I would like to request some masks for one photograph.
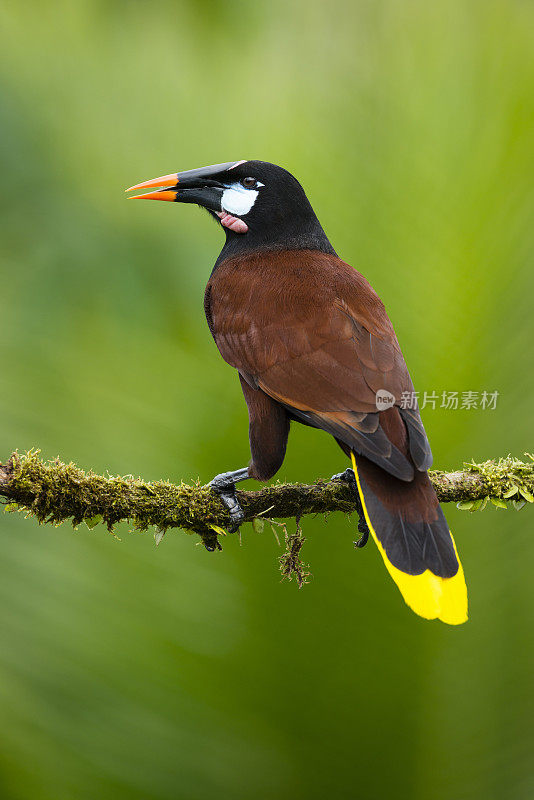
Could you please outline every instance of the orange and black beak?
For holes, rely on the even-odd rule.
[[[148,189],[154,187],[165,187],[165,191],[152,191],[142,194],[130,196],[126,199],[153,199],[171,201],[176,201],[177,190],[179,181],[178,173],[171,173],[171,174],[163,176],[137,184],[125,190],[127,192],[142,189]]]
[[[226,163],[214,165],[177,173],[173,173],[143,182],[135,185],[125,191],[132,191],[142,189],[157,189],[159,190],[131,196],[127,199],[151,199],[177,202],[194,203],[218,213],[222,210],[221,202],[223,191],[231,180],[230,175],[225,175],[229,170],[243,162],[226,162]]]

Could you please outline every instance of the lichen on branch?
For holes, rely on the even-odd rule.
[[[209,550],[218,546],[218,537],[230,523],[228,512],[217,496],[199,482],[174,484],[168,481],[146,482],[139,478],[104,476],[83,470],[72,463],[66,464],[57,459],[46,462],[39,457],[39,451],[30,451],[23,454],[15,452],[5,464],[0,464],[0,492],[8,511],[22,509],[36,517],[39,522],[58,524],[69,519],[75,527],[84,521],[90,528],[102,521],[111,532],[117,523],[126,519],[135,530],[142,531],[155,527],[157,541],[171,527],[200,535]],[[431,471],[430,478],[441,502],[456,501],[461,509],[476,510],[490,502],[505,509],[508,502],[519,508],[526,503],[534,503],[534,456],[527,454],[528,461],[524,462],[510,456],[477,464],[465,463],[462,470],[453,472]],[[324,480],[313,484],[276,484],[253,491],[238,491],[238,497],[246,520],[286,518],[337,511],[348,513],[356,511],[357,505],[350,486],[344,482]]]

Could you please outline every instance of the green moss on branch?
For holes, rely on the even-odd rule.
[[[40,523],[60,523],[69,519],[75,527],[84,521],[91,527],[101,521],[112,531],[117,522],[128,520],[135,530],[144,531],[155,526],[159,536],[169,528],[180,528],[187,532],[199,534],[210,549],[217,546],[217,535],[229,525],[228,513],[218,497],[200,483],[175,485],[167,481],[147,482],[129,477],[106,477],[79,468],[75,464],[41,460],[38,451],[30,451],[21,455],[14,453],[7,463],[0,466],[0,495],[6,499],[8,510],[22,508],[34,515]],[[450,473],[435,471],[429,474],[441,502],[455,501],[474,511],[489,498],[497,504],[534,502],[534,464],[532,455],[526,463],[509,456],[503,459],[476,464],[465,464],[463,470]],[[247,522],[259,517],[287,518],[334,511],[353,512],[356,506],[349,486],[340,482],[322,481],[315,484],[277,484],[254,491],[239,491],[238,496]]]

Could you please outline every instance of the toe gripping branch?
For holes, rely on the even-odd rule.
[[[228,529],[229,533],[235,533],[239,528],[244,519],[244,514],[236,495],[236,482],[248,479],[248,468],[244,468],[236,471],[224,473],[215,476],[209,484],[210,489],[218,495],[228,510],[231,519],[231,523]]]
[[[348,483],[353,489],[356,502],[356,509],[359,517],[358,524],[358,530],[361,534],[360,538],[354,542],[354,546],[358,548],[364,547],[368,541],[370,533],[366,520],[355,477],[354,472],[352,468],[347,468],[344,472],[338,473],[332,476],[331,480],[339,480]]]
[[[219,495],[221,500],[229,512],[230,518],[229,533],[236,533],[244,519],[244,513],[237,498],[236,489],[236,483],[245,480],[249,477],[247,468],[216,475],[208,485],[212,491]],[[351,468],[347,468],[345,471],[332,476],[331,480],[344,481],[352,487],[356,504],[356,509],[359,517],[358,529],[361,534],[360,538],[353,543],[359,548],[365,546],[369,538],[370,532],[366,522],[363,507],[361,502],[354,472]],[[222,549],[215,535],[214,542],[204,540],[205,547],[209,550]]]

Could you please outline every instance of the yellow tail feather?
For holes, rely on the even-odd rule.
[[[407,605],[419,615],[427,619],[439,619],[446,623],[454,625],[461,624],[467,620],[467,590],[463,570],[452,535],[451,536],[459,565],[458,573],[450,578],[442,578],[435,575],[427,569],[422,574],[412,575],[402,572],[390,562],[375,532],[368,513],[360,481],[354,454],[351,453],[352,464],[366,521],[372,536],[381,554],[388,571],[398,587]]]

